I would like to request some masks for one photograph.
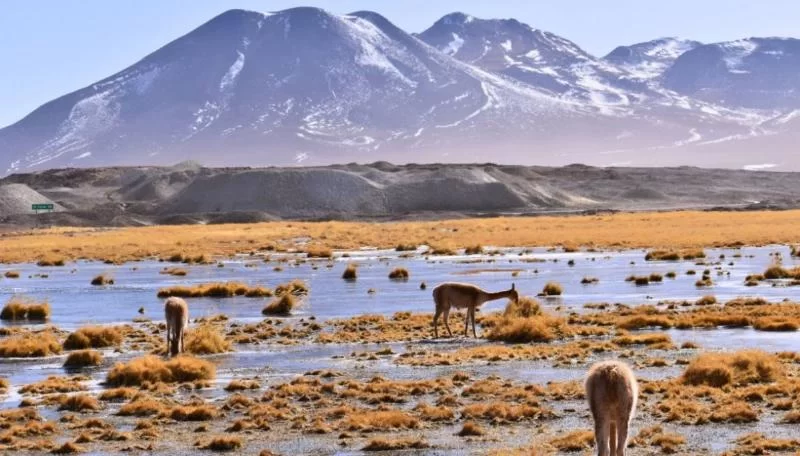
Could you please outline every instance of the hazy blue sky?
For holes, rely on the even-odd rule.
[[[43,103],[111,75],[225,10],[233,8],[272,11],[303,5],[319,6],[336,13],[345,13],[365,9],[377,11],[408,31],[422,31],[443,15],[457,10],[484,18],[516,18],[535,27],[562,35],[594,54],[603,55],[618,45],[644,41],[663,36],[677,36],[711,42],[754,36],[800,36],[800,0],[670,0],[666,1],[628,0],[329,0],[312,1],[252,0],[226,1],[204,0],[2,0],[0,7],[0,127],[15,122]]]

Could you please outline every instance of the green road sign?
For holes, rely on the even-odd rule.
[[[50,203],[45,203],[41,204],[32,204],[32,210],[38,211],[39,210],[47,210],[52,211],[54,208],[54,204]]]

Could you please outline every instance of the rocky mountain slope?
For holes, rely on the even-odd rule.
[[[669,38],[618,48],[603,59],[590,55],[573,42],[514,20],[483,20],[460,13],[448,14],[418,36],[405,32],[375,12],[357,12],[341,17],[316,8],[295,8],[270,14],[231,9],[114,75],[44,105],[16,123],[0,130],[0,174],[64,166],[167,165],[190,159],[209,165],[307,165],[384,160],[400,162],[494,162],[560,165],[579,162],[596,165],[691,165],[736,167],[770,165],[780,169],[800,169],[800,157],[793,153],[791,120],[797,112],[797,40],[765,38],[711,45]],[[752,140],[769,139],[771,155],[753,159],[749,149]]]
[[[496,214],[511,214],[613,210],[702,208],[717,206],[735,208],[758,207],[797,207],[800,202],[800,180],[796,173],[701,169],[688,167],[670,168],[599,168],[580,165],[553,168],[487,164],[477,165],[395,165],[379,161],[370,165],[344,165],[298,168],[204,168],[192,162],[173,167],[125,167],[53,170],[13,175],[0,181],[0,224],[131,225],[174,223],[211,223],[257,221],[280,219],[387,219]],[[58,212],[33,216],[29,204],[50,201],[57,203]]]

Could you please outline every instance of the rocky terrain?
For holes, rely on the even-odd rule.
[[[210,166],[317,166],[348,162],[494,162],[556,166],[578,163],[600,166],[680,166],[772,168],[783,171],[800,170],[800,158],[795,152],[799,120],[800,40],[784,38],[755,38],[707,44],[670,37],[619,47],[605,57],[593,56],[568,39],[512,19],[482,19],[461,13],[447,14],[422,33],[410,34],[375,12],[361,11],[339,16],[317,8],[302,7],[271,13],[236,10],[224,12],[117,73],[43,105],[19,121],[0,130],[0,175],[59,167],[168,165],[192,159]]]
[[[402,219],[456,217],[472,215],[555,213],[603,210],[627,210],[704,208],[708,209],[787,208],[800,206],[800,180],[796,173],[692,168],[599,168],[582,165],[561,167],[519,166],[488,164],[458,165],[429,164],[395,165],[385,162],[362,165],[353,164],[322,167],[256,168],[206,168],[190,161],[171,167],[127,167],[58,169],[10,176],[0,180],[0,225],[53,224],[57,225],[128,226],[135,225],[246,222],[280,219]],[[48,202],[56,204],[54,213],[33,215],[30,204]]]

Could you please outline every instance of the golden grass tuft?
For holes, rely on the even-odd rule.
[[[123,335],[119,328],[110,326],[85,326],[70,334],[64,342],[64,349],[69,350],[76,350],[94,348],[106,348],[120,345],[123,340]]]
[[[563,293],[563,289],[559,283],[553,282],[549,282],[545,284],[541,293],[542,296],[559,296]]]
[[[60,402],[58,410],[62,411],[65,410],[74,412],[91,411],[100,410],[101,407],[97,399],[91,396],[84,394],[76,394],[74,395],[66,396],[58,402]]]
[[[257,380],[253,380],[233,379],[224,389],[229,392],[260,389],[260,384]]]
[[[55,448],[50,451],[51,454],[70,454],[81,453],[86,451],[86,449],[75,443],[71,442],[67,442],[62,445]]]
[[[762,331],[797,331],[800,327],[800,318],[787,316],[765,316],[753,320],[752,323],[753,328]]]
[[[262,309],[262,315],[282,316],[286,316],[290,315],[292,310],[297,304],[297,299],[292,293],[286,293],[275,299]]]
[[[410,276],[409,271],[405,268],[399,267],[394,269],[389,273],[388,278],[394,280],[408,280]]]
[[[395,451],[411,449],[424,449],[430,447],[424,440],[415,438],[387,439],[377,438],[369,441],[367,445],[362,448],[362,451]]]
[[[161,289],[156,293],[159,298],[173,297],[194,298],[204,297],[223,298],[229,298],[237,296],[241,296],[253,298],[268,297],[273,295],[272,290],[261,286],[252,287],[240,282],[227,282],[223,283],[216,283],[200,284],[192,286],[175,286]]]
[[[30,394],[39,395],[43,394],[64,393],[74,392],[84,390],[85,388],[82,382],[88,380],[88,377],[78,376],[67,377],[57,376],[51,376],[46,379],[38,382],[25,385],[19,389],[19,393],[25,395]]]
[[[118,412],[118,415],[123,416],[134,416],[139,417],[150,416],[164,413],[165,408],[164,404],[150,397],[145,396],[141,396],[121,406]]]
[[[198,447],[205,450],[209,450],[217,452],[225,452],[234,451],[243,447],[243,443],[241,438],[234,436],[217,436],[212,438],[207,442],[203,444],[198,443]]]
[[[333,258],[333,252],[330,248],[323,246],[317,245],[307,247],[306,252],[308,258]]]
[[[344,271],[341,277],[345,280],[356,280],[357,278],[357,268],[356,264],[352,263],[348,264]]]
[[[102,361],[103,357],[101,353],[95,350],[79,350],[69,354],[63,365],[66,368],[80,368],[90,366],[98,366]]]
[[[7,302],[0,313],[0,320],[9,320],[13,321],[18,320],[43,321],[48,319],[51,313],[51,309],[49,303],[45,302],[37,302],[29,298],[18,296],[14,296]]]
[[[456,435],[464,437],[468,436],[481,436],[485,434],[485,430],[477,423],[473,421],[466,421],[463,426],[461,430]]]
[[[400,429],[415,429],[420,427],[420,421],[415,417],[403,411],[397,410],[367,410],[363,411],[354,411],[345,416],[344,421],[345,428],[352,431],[366,431]]]
[[[701,354],[690,362],[680,379],[682,383],[690,385],[706,385],[719,388],[730,384],[737,385],[743,385],[757,383],[770,383],[776,381],[785,375],[783,368],[776,356],[759,350],[744,350],[732,353],[711,353]]]
[[[559,451],[568,452],[576,452],[588,449],[594,446],[594,433],[589,430],[577,430],[559,436],[549,441],[549,443]]]
[[[482,254],[484,251],[484,247],[479,244],[475,244],[477,245],[467,246],[465,249],[465,255],[473,255]]]
[[[225,338],[218,328],[210,324],[203,324],[191,329],[187,333],[185,343],[187,351],[192,354],[201,355],[224,353],[232,351],[232,343]]]
[[[295,279],[283,284],[278,285],[275,289],[275,295],[280,297],[286,294],[291,294],[296,296],[307,295],[309,291],[308,285],[303,281],[299,279]]]
[[[104,273],[94,277],[90,283],[95,286],[113,285],[115,282],[113,277]]]
[[[207,404],[202,405],[190,406],[179,406],[171,409],[167,415],[170,418],[176,421],[208,421],[218,417],[218,412],[216,408]]]
[[[662,333],[648,334],[634,334],[624,333],[613,339],[612,342],[618,345],[622,346],[645,345],[655,349],[669,349],[674,347],[671,337],[667,334]]]
[[[181,277],[185,276],[189,273],[188,272],[185,268],[175,267],[165,267],[158,273],[162,274]]]
[[[536,316],[542,314],[541,306],[540,302],[533,298],[527,297],[521,297],[516,301],[509,301],[504,311],[503,315],[507,317],[519,317],[526,318]]]
[[[27,358],[32,357],[44,357],[54,355],[61,353],[61,345],[53,334],[49,332],[42,332],[38,333],[26,333],[21,335],[13,336],[0,340],[0,357],[4,358],[15,357]]]
[[[701,249],[685,249],[680,251],[672,250],[652,250],[647,253],[645,257],[645,261],[668,261],[691,260],[706,258],[705,252]]]
[[[165,361],[156,356],[148,355],[134,359],[127,363],[117,363],[107,376],[106,384],[113,387],[120,386],[140,386],[147,382],[151,383],[162,382],[166,383],[189,382],[214,379],[217,370],[214,365],[207,361],[189,356],[181,356]]]
[[[515,302],[510,300],[502,315],[492,315],[481,320],[481,325],[489,330],[485,337],[490,340],[513,343],[548,342],[567,335],[569,331],[566,320],[542,313],[540,305],[535,299],[524,297]]]
[[[516,404],[500,401],[488,401],[467,405],[462,411],[462,415],[467,418],[476,419],[480,418],[497,421],[517,422],[523,420],[536,418],[545,415],[549,415],[548,411],[529,404]]]
[[[6,278],[13,279],[17,279],[21,276],[20,275],[19,271],[11,270],[4,272],[4,277]]]

